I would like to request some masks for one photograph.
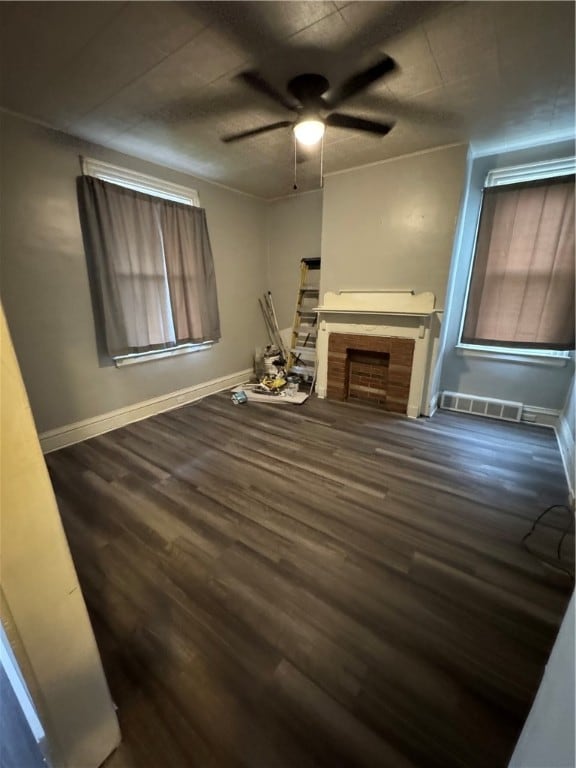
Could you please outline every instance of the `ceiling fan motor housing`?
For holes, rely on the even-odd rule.
[[[287,85],[288,92],[298,100],[304,108],[322,108],[321,96],[329,89],[329,81],[324,76],[312,73],[305,73],[292,78]]]

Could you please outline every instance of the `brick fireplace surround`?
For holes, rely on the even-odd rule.
[[[328,399],[345,400],[350,397],[366,400],[382,406],[389,411],[406,414],[408,405],[415,343],[413,339],[341,333],[330,333],[328,345],[328,360],[327,395]],[[369,355],[374,355],[375,359],[371,363]]]

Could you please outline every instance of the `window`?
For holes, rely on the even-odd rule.
[[[92,160],[83,160],[84,175],[79,179],[79,203],[86,249],[98,300],[98,313],[102,322],[108,353],[119,364],[203,348],[220,339],[219,317],[213,260],[205,215],[195,191]]]
[[[521,353],[567,355],[574,345],[574,158],[564,160],[492,171],[487,176],[484,192],[459,346],[515,354]]]

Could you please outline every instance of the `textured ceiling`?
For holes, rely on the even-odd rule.
[[[325,136],[324,171],[328,173],[454,142],[472,142],[477,150],[574,134],[574,2],[302,2],[0,2],[0,106],[85,139],[267,198],[290,194],[293,182],[293,141],[290,127],[232,144],[222,144],[220,136],[293,117],[292,113],[252,90],[234,76],[248,69],[256,69],[281,91],[290,77],[303,72],[321,72],[334,85],[379,60],[384,52],[396,59],[398,70],[344,104],[341,111],[396,124],[388,136],[381,138],[330,127]],[[299,190],[319,187],[320,162],[317,148],[298,167]]]

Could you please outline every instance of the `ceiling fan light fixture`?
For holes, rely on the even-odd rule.
[[[317,118],[309,118],[300,121],[294,125],[294,133],[297,141],[304,145],[312,146],[318,143],[322,138],[324,134],[325,128],[324,122]]]

